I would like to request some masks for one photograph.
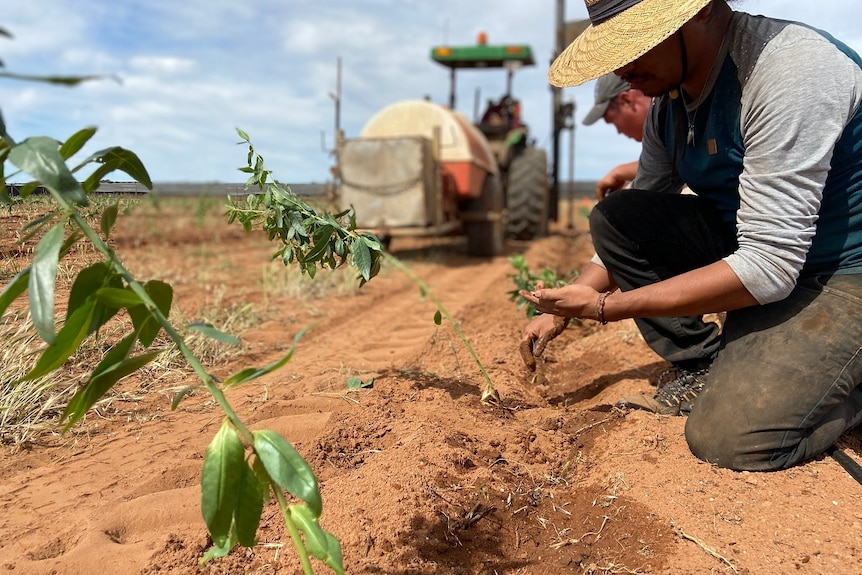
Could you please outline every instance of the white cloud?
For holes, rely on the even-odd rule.
[[[143,74],[162,75],[167,75],[190,74],[196,67],[196,63],[192,60],[187,58],[167,57],[145,56],[136,56],[130,59],[131,68],[138,72]]]

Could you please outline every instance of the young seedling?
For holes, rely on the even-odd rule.
[[[540,282],[547,288],[563,287],[572,281],[577,277],[577,271],[570,271],[564,279],[558,276],[556,270],[549,267],[543,267],[537,275],[532,272],[525,257],[521,254],[516,254],[509,257],[508,261],[515,269],[516,273],[507,275],[514,281],[515,289],[507,292],[510,297],[510,301],[515,301],[518,309],[525,309],[526,317],[530,320],[538,313],[534,304],[521,295],[522,291],[533,291]],[[562,333],[569,326],[570,318],[554,317],[554,332],[542,340],[533,343],[525,341],[520,343],[519,352],[527,368],[531,371],[536,371],[537,367],[536,358],[542,355],[546,342]]]
[[[537,312],[534,304],[520,295],[520,291],[533,291],[540,281],[545,287],[550,288],[562,287],[572,282],[578,275],[576,271],[570,271],[563,277],[558,276],[555,269],[548,267],[543,267],[536,275],[530,268],[525,256],[521,254],[514,254],[507,259],[514,268],[516,272],[507,276],[514,282],[516,288],[506,293],[510,296],[510,301],[515,301],[518,309],[524,309],[528,319],[532,319]]]

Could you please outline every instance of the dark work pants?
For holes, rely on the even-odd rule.
[[[721,334],[715,324],[702,321],[701,317],[674,317],[635,320],[649,346],[663,358],[678,365],[692,367],[713,360],[705,389],[695,403],[686,425],[686,437],[693,454],[709,462],[738,470],[774,470],[789,467],[822,453],[844,432],[862,420],[862,274],[802,278],[790,296],[778,302],[729,312]],[[614,281],[625,291],[665,279],[720,260],[736,248],[732,227],[722,222],[710,204],[695,196],[624,190],[611,195],[597,205],[589,219],[594,246]]]

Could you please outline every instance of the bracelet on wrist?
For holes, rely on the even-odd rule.
[[[605,325],[609,322],[604,318],[604,312],[605,302],[608,296],[609,296],[613,293],[611,291],[607,291],[599,295],[596,304],[596,319],[600,324]]]

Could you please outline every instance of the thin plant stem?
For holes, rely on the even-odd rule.
[[[486,382],[486,387],[482,394],[482,401],[486,402],[490,401],[499,402],[500,398],[498,393],[494,387],[490,377],[463,331],[440,300],[434,293],[429,286],[408,267],[397,258],[388,252],[384,252],[384,257],[395,267],[419,286],[423,294],[429,298],[435,305],[440,313],[443,315],[459,337],[474,360]]]
[[[313,575],[313,570],[305,547],[298,530],[292,518],[290,508],[280,487],[275,482],[271,482],[272,487],[282,513],[286,528],[296,548],[303,570],[306,575]]]

